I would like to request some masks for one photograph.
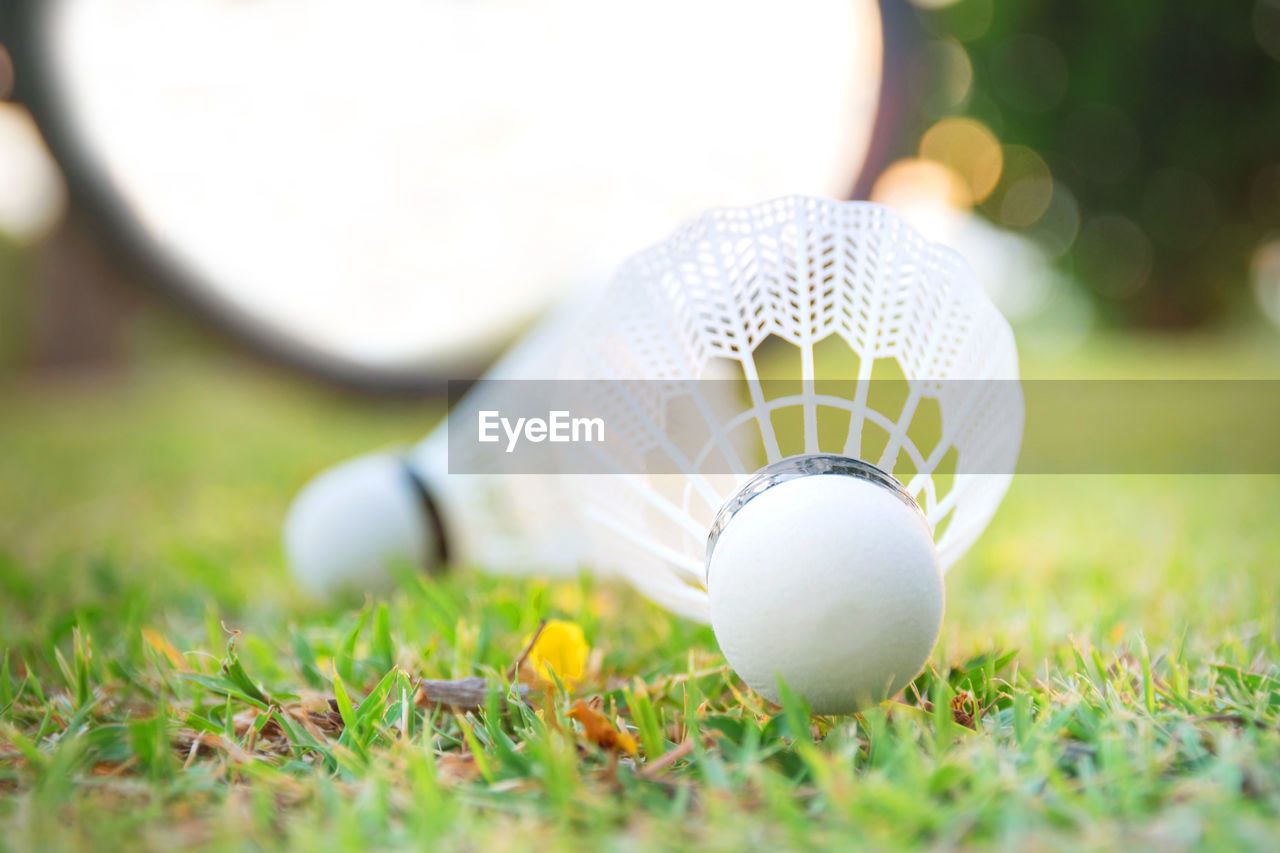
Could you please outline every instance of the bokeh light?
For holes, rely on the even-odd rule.
[[[967,100],[967,104],[964,110],[964,114],[978,121],[999,137],[1005,131],[1005,112],[986,87],[978,87],[976,83]]]
[[[930,39],[920,49],[912,62],[912,76],[920,90],[917,96],[922,113],[932,117],[941,117],[962,108],[966,103],[972,89],[973,79],[973,69],[969,56],[960,43],[950,39]]]
[[[1029,147],[1018,145],[1007,145],[1002,148],[1003,167],[1000,181],[995,190],[985,202],[984,207],[998,223],[1010,228],[1025,228],[1037,222],[1047,210],[1053,194],[1054,181],[1048,166],[1042,157]]]
[[[1274,59],[1280,61],[1280,0],[1257,0],[1253,13],[1252,20],[1254,34],[1257,42],[1268,55]]]
[[[968,185],[955,170],[939,162],[917,158],[906,158],[892,163],[878,178],[871,191],[870,200],[892,207],[908,207],[919,201],[940,201],[952,209],[965,210],[971,206],[972,200]]]
[[[1172,330],[1227,322],[1248,286],[1248,267],[1254,249],[1280,228],[1280,113],[1268,106],[1280,102],[1280,0],[1253,0],[1240,4],[1139,2],[1115,6],[1050,2],[1007,4],[960,0],[943,8],[916,8],[913,13],[933,39],[953,38],[966,54],[973,78],[962,104],[943,117],[927,100],[914,117],[917,140],[941,118],[962,117],[982,123],[1004,147],[1003,174],[990,196],[977,202],[982,216],[1031,238],[1094,299],[1100,322]],[[1035,176],[1019,183],[1019,151],[1026,151]],[[1048,177],[1031,156],[1046,164]]]
[[[1050,40],[1042,36],[1030,34],[1020,34],[1004,40],[993,52],[991,82],[999,98],[1013,108],[1030,113],[1042,113],[1057,106],[1067,91],[1068,81],[1068,66],[1060,49]]]
[[[1053,269],[1045,252],[1034,239],[992,224],[971,210],[968,185],[954,170],[933,160],[908,159],[895,162],[880,176],[872,190],[870,199],[893,208],[928,239],[952,248],[964,257],[978,282],[1007,317],[1017,325],[1038,317],[1052,305],[1061,306],[1071,300],[1056,293],[1061,288],[1074,289],[1073,285]],[[1052,352],[1075,345],[1085,336],[1092,317],[1091,312],[1071,311],[1050,324],[1056,329],[1050,336]]]
[[[1026,235],[1037,243],[1050,259],[1056,260],[1064,255],[1073,245],[1080,227],[1080,208],[1075,196],[1062,181],[1054,181],[1048,204],[1044,212],[1032,226],[1025,230]]]
[[[964,42],[976,40],[987,34],[991,26],[994,14],[994,0],[912,0],[919,9],[919,17],[925,29],[937,36],[949,36]]]
[[[47,235],[59,221],[66,204],[66,193],[61,174],[28,112],[16,104],[0,103],[0,232],[13,241],[24,244],[34,243]]]
[[[1095,216],[1086,221],[1076,241],[1076,271],[1081,281],[1103,296],[1118,299],[1130,297],[1139,291],[1146,282],[1152,266],[1152,249],[1146,234],[1134,221],[1119,213],[1108,213]]]
[[[897,161],[882,173],[873,185],[869,199],[894,209],[915,228],[930,239],[940,239],[938,235],[947,233],[957,212],[968,210],[973,202],[968,185],[955,171],[944,165],[931,160],[911,158]]]
[[[1035,243],[1021,235],[995,226],[978,216],[967,215],[957,224],[950,242],[966,259],[981,285],[1006,317],[1016,324],[1035,315],[1042,309],[1055,282],[1055,275],[1043,253]]]
[[[919,154],[921,158],[934,161],[950,168],[965,182],[974,201],[982,201],[994,190],[1000,178],[1003,165],[1003,153],[999,142],[990,129],[980,122],[970,118],[956,117],[941,120],[926,131],[919,144]]]
[[[1255,296],[1264,316],[1276,326],[1280,326],[1280,236],[1267,241],[1257,248],[1253,256],[1251,266],[1251,278]]]

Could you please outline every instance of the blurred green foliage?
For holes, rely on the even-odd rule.
[[[1246,297],[1252,254],[1280,228],[1280,30],[1280,4],[1273,0],[1231,0],[1212,4],[1195,0],[1027,0],[1023,2],[916,0],[916,16],[930,39],[921,47],[923,80],[917,81],[919,134],[945,113],[968,115],[986,124],[1003,144],[1031,148],[1047,163],[1055,183],[1055,203],[1043,221],[1026,229],[1030,235],[1057,241],[1066,233],[1073,244],[1060,263],[1095,296],[1102,316],[1116,323],[1177,327],[1217,321]],[[1001,223],[1000,189],[983,203],[982,211]],[[1006,149],[1005,185],[1019,177]]]

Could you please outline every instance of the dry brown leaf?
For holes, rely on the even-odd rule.
[[[487,679],[477,676],[459,679],[445,680],[421,679],[415,701],[419,707],[441,707],[460,712],[477,711],[484,707],[489,690],[489,683]],[[519,689],[520,698],[524,699],[528,691],[527,686],[521,685]]]
[[[632,756],[636,755],[638,748],[635,738],[628,732],[615,726],[605,715],[590,707],[584,701],[578,700],[569,713],[569,717],[580,723],[583,727],[585,737],[594,744],[608,750],[625,753]]]

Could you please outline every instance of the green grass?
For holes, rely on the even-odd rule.
[[[495,579],[464,570],[439,580],[410,577],[388,599],[321,605],[300,599],[287,579],[278,545],[280,516],[307,476],[339,458],[423,433],[439,412],[429,406],[343,398],[214,354],[94,380],[0,383],[0,849],[294,846],[313,850],[418,847],[500,850],[807,847],[1273,849],[1280,824],[1280,477],[1020,477],[983,540],[948,576],[948,609],[942,641],[928,671],[901,700],[855,718],[809,719],[798,700],[778,709],[749,694],[726,668],[709,629],[668,616],[625,588],[590,580]],[[1280,376],[1275,342],[1103,340],[1067,365],[1028,364],[1029,375]],[[578,621],[595,651],[587,678],[573,694],[533,690],[528,706],[512,701],[504,679],[541,619]],[[465,716],[416,705],[416,679],[486,675],[494,686],[487,710]],[[567,714],[576,699],[598,700],[608,717],[632,729],[642,747],[635,760],[600,749]]]

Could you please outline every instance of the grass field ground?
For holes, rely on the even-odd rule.
[[[137,367],[109,377],[0,383],[0,849],[294,846],[318,851],[417,846],[487,850],[864,847],[985,848],[1275,849],[1280,820],[1280,478],[1264,476],[1030,476],[1017,478],[991,529],[950,575],[943,640],[927,672],[901,700],[854,718],[810,719],[797,701],[778,709],[743,691],[717,651],[711,630],[668,616],[624,587],[593,580],[494,579],[466,570],[435,581],[411,576],[387,599],[321,605],[301,599],[287,580],[277,542],[283,508],[305,478],[338,458],[424,433],[439,409],[341,397],[227,356],[205,354]],[[1280,341],[1246,338],[1102,339],[1065,363],[1027,363],[1028,375],[1280,377]],[[416,701],[417,679],[485,676],[499,685],[544,617],[578,622],[593,650],[586,675],[571,693],[534,687],[527,706],[490,694],[485,711],[458,715]],[[638,739],[636,756],[598,745],[616,723]],[[577,698],[599,701],[601,720],[570,712]]]

